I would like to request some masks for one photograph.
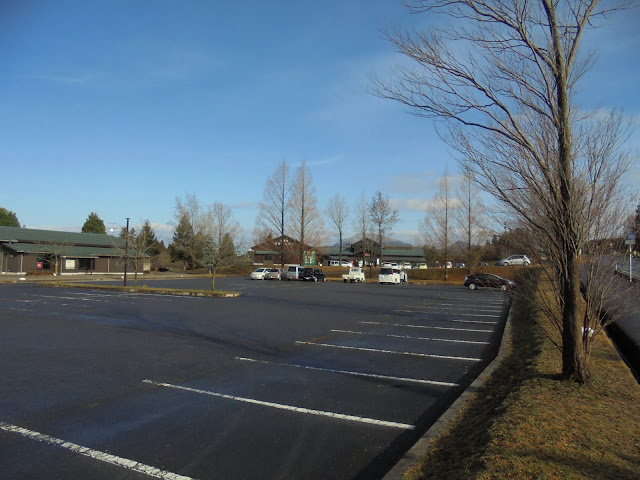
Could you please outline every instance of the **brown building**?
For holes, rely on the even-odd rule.
[[[11,273],[22,274],[46,272],[54,273],[57,264],[60,275],[81,274],[118,274],[124,272],[125,244],[124,239],[104,234],[79,233],[0,226],[0,273]],[[148,270],[147,264],[138,271]],[[133,272],[133,269],[129,263],[128,269]]]
[[[252,247],[249,252],[252,256],[254,265],[271,265],[292,264],[296,265],[301,264],[300,251],[300,242],[293,238],[285,235],[284,237],[268,238],[259,244]],[[305,265],[317,265],[316,258],[320,258],[318,252],[318,248],[314,248],[307,245],[304,249]]]

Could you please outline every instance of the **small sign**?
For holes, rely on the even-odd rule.
[[[41,262],[37,262],[37,269],[40,270],[43,268],[43,263]]]
[[[631,232],[633,233],[629,233],[626,235],[626,239],[625,244],[627,245],[631,245],[635,244],[635,242],[636,238],[635,233]]]

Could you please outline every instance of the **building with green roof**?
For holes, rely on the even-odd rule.
[[[0,226],[0,273],[13,273],[22,274],[48,272],[53,273],[57,263],[60,275],[81,274],[118,274],[124,272],[126,249],[125,241],[118,237],[102,234],[67,232]]]

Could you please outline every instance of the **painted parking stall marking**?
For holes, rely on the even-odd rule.
[[[477,358],[453,356],[432,354],[389,350],[368,348],[364,347],[357,347],[341,345],[329,344],[312,342],[302,341],[296,341],[296,344],[324,347],[360,351],[378,353],[412,356],[427,358],[433,358],[453,360],[477,362],[483,361],[481,358]]]
[[[318,410],[316,410],[254,399],[252,398],[242,397],[178,385],[166,383],[146,379],[142,382],[150,385],[178,390],[230,400],[294,412],[298,413],[328,417],[335,419],[350,421],[385,427],[407,430],[415,429],[413,425],[383,420]]]
[[[387,334],[366,332],[345,330],[336,329],[332,329],[331,332],[359,335],[381,336],[386,337],[413,340],[436,341],[456,343],[475,344],[479,344],[486,345],[491,342],[464,340],[450,339],[427,337],[419,337],[407,335],[401,335]]]
[[[461,328],[447,327],[431,326],[423,325],[407,324],[391,323],[371,321],[361,321],[358,323],[373,325],[384,325],[398,327],[416,328],[441,330],[452,331],[474,332],[493,333],[494,330]]]
[[[74,453],[117,466],[132,471],[138,472],[148,476],[165,480],[195,480],[191,477],[185,476],[163,470],[132,460],[120,457],[86,447],[41,433],[4,422],[0,422],[0,429],[9,432],[14,433],[42,442],[68,450]]]
[[[325,368],[308,366],[295,364],[275,362],[263,360],[252,359],[244,357],[236,357],[236,360],[257,363],[267,364],[279,366],[304,369],[314,371],[334,373],[369,378],[375,378],[385,380],[390,380],[403,382],[425,384],[452,387],[459,386],[455,383],[432,380],[403,377],[392,376],[351,371]]]

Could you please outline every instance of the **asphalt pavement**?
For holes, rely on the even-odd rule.
[[[434,286],[252,281],[238,277],[218,278],[217,288],[243,292],[243,296],[235,299],[180,297],[44,287],[30,284],[0,285],[0,464],[3,478],[22,479],[79,478],[139,479],[143,478],[244,479],[284,478],[307,479],[380,479],[488,364],[496,353],[509,306],[509,293],[489,290],[470,291],[460,286]],[[172,288],[207,288],[209,279],[157,280],[152,284]]]

